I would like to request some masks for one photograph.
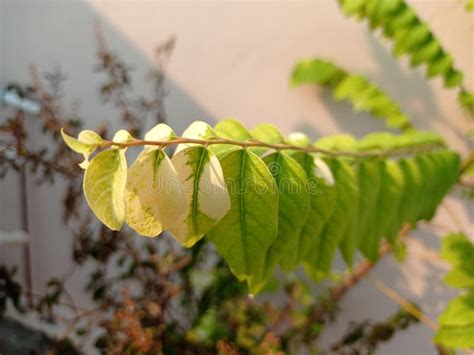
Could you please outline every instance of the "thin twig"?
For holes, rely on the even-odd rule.
[[[381,157],[392,156],[399,156],[416,153],[429,151],[444,146],[436,143],[421,144],[416,146],[397,148],[384,151],[333,151],[313,146],[304,147],[288,144],[277,144],[267,143],[256,140],[241,141],[223,138],[207,139],[198,139],[182,137],[177,137],[169,140],[159,141],[154,141],[135,139],[129,142],[116,142],[108,140],[103,140],[96,148],[104,148],[114,146],[121,148],[135,147],[149,145],[158,146],[164,148],[172,145],[183,144],[216,145],[226,144],[239,146],[244,148],[251,147],[261,147],[279,150],[288,150],[299,151],[309,153],[319,153],[335,157],[343,156],[359,158]]]
[[[410,302],[404,298],[396,291],[383,283],[379,280],[372,280],[369,276],[369,279],[376,288],[390,299],[401,306],[403,309],[419,320],[432,330],[437,331],[438,327],[437,323],[427,316],[418,308]]]

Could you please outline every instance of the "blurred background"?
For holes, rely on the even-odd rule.
[[[462,118],[464,114],[458,104],[455,90],[444,90],[441,79],[425,80],[422,69],[409,68],[407,58],[397,60],[392,57],[389,44],[380,34],[369,31],[366,24],[343,17],[336,0],[305,1],[98,1],[0,0],[0,87],[28,88],[35,79],[48,82],[54,74],[65,77],[60,89],[61,115],[72,120],[80,117],[86,130],[106,126],[109,133],[124,126],[123,109],[112,94],[108,96],[104,86],[111,74],[104,69],[103,45],[128,65],[134,95],[156,95],[153,70],[165,73],[165,83],[159,90],[160,106],[146,114],[140,124],[145,130],[155,124],[157,115],[162,115],[179,135],[195,119],[214,124],[223,118],[234,117],[250,128],[260,123],[272,123],[286,134],[299,130],[314,139],[331,133],[348,132],[359,137],[371,131],[384,129],[383,121],[371,119],[369,114],[353,112],[349,104],[333,102],[329,92],[313,86],[290,88],[289,76],[294,65],[300,58],[317,56],[332,60],[352,72],[365,74],[394,98],[419,128],[440,132],[454,148],[465,153],[471,148],[463,133],[473,125]],[[60,175],[52,183],[39,184],[37,173],[26,170],[26,205],[22,207],[21,174],[10,168],[0,182],[0,231],[11,232],[28,228],[29,259],[33,293],[41,296],[50,290],[46,284],[52,277],[61,278],[65,272],[74,269],[66,283],[68,295],[80,309],[94,308],[95,303],[85,288],[91,271],[95,270],[95,261],[84,262],[80,267],[73,267],[71,255],[77,241],[73,236],[77,232],[79,221],[64,223],[64,195],[70,183]],[[337,319],[326,327],[320,337],[320,344],[328,348],[344,335],[351,321],[358,322],[368,319],[382,322],[400,307],[373,286],[373,280],[381,280],[406,298],[420,306],[427,315],[435,319],[455,292],[440,282],[448,267],[433,256],[439,246],[439,234],[431,227],[422,225],[407,242],[407,258],[401,264],[388,255],[375,267],[370,280],[363,280],[343,298]],[[474,88],[474,15],[465,11],[461,2],[454,0],[427,1],[416,0],[408,2],[431,27],[465,75],[466,87]],[[433,331],[419,322],[376,349],[378,354],[433,354],[435,350],[432,340]],[[438,211],[434,224],[446,229],[459,227],[472,232],[474,223],[472,207],[456,195],[448,198]],[[17,277],[22,283],[25,277],[24,243],[16,242],[0,244],[0,264],[18,267]],[[23,119],[28,134],[27,141],[31,150],[53,147],[49,137],[40,132],[44,123],[36,114],[27,114]],[[31,327],[53,334],[64,331],[65,325],[43,324],[41,317],[10,310],[10,316]],[[0,125],[15,117],[15,109],[3,105],[0,112]],[[86,353],[96,353],[90,339],[85,346]],[[44,154],[54,161],[55,155]]]

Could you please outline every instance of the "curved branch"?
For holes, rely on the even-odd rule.
[[[421,144],[408,147],[403,147],[382,151],[333,151],[313,146],[303,147],[285,143],[283,144],[277,144],[267,143],[256,140],[241,141],[223,138],[209,139],[197,139],[182,137],[177,137],[171,140],[161,141],[151,141],[136,139],[129,142],[116,142],[108,140],[103,140],[101,144],[97,145],[97,148],[104,148],[114,146],[121,148],[135,147],[149,145],[164,147],[180,144],[185,144],[216,145],[223,144],[240,146],[244,148],[253,147],[261,147],[279,150],[287,150],[300,151],[308,153],[318,153],[330,156],[337,157],[342,156],[358,158],[383,157],[388,157],[399,156],[429,151],[445,146],[439,143],[433,143]]]

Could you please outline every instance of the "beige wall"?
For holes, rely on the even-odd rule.
[[[249,126],[268,121],[280,127],[283,132],[302,131],[315,138],[333,132],[348,131],[358,135],[383,127],[382,123],[370,119],[368,115],[351,113],[349,105],[331,102],[329,94],[311,87],[289,89],[288,75],[294,63],[300,58],[315,56],[326,57],[355,72],[363,73],[378,83],[402,105],[419,127],[438,131],[445,135],[453,146],[466,151],[467,143],[462,134],[467,125],[457,104],[455,90],[448,91],[442,88],[441,80],[424,81],[422,69],[409,69],[405,58],[398,62],[391,57],[388,44],[377,35],[368,32],[365,25],[343,17],[334,1],[268,1],[254,2],[192,1],[184,2],[126,1],[89,2],[77,1],[18,1],[0,0],[0,85],[11,81],[28,82],[28,65],[35,63],[42,71],[59,66],[68,74],[66,102],[71,105],[78,99],[82,114],[91,126],[104,119],[114,121],[115,112],[102,106],[96,93],[101,77],[93,72],[96,63],[93,21],[96,16],[101,20],[109,45],[137,69],[134,79],[139,90],[146,90],[145,75],[153,61],[152,52],[156,44],[170,35],[177,35],[177,44],[169,66],[170,95],[167,101],[167,111],[172,125],[179,133],[193,120],[200,119],[213,123],[224,117],[234,116]],[[372,277],[383,280],[407,298],[420,304],[431,317],[435,317],[453,292],[441,284],[443,266],[433,257],[433,250],[438,244],[437,234],[423,228],[410,243],[408,262],[398,265],[389,256],[376,270]],[[38,187],[31,181],[29,199],[31,214],[33,259],[35,286],[38,290],[48,277],[58,274],[70,265],[69,252],[71,247],[66,228],[60,224],[60,188]],[[466,14],[457,0],[440,1],[409,1],[431,25],[467,76],[467,87],[474,88],[474,18]],[[347,321],[368,318],[383,319],[397,308],[366,281],[353,290],[342,303],[343,311],[340,320],[326,331],[324,338],[328,344],[342,334]],[[432,354],[431,332],[420,324],[401,334],[381,349],[381,354]],[[12,228],[16,226],[17,207],[14,177],[10,176],[8,180],[1,182],[0,228]],[[457,199],[449,199],[449,204],[465,229],[473,230],[473,213]],[[0,259],[14,263],[19,260],[17,251],[9,248],[0,251]],[[436,223],[453,226],[452,219],[441,209]],[[69,285],[73,293],[81,294],[80,274]],[[81,297],[79,303],[86,304],[87,300]]]

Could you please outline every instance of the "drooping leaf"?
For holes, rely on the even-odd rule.
[[[405,186],[405,190],[400,205],[402,221],[409,222],[413,225],[417,222],[420,208],[423,202],[424,197],[422,193],[423,185],[424,181],[422,172],[419,166],[415,160],[411,158],[400,159],[399,163],[403,174],[404,174]]]
[[[266,254],[277,235],[278,207],[278,194],[276,184],[267,166],[257,155],[247,150],[238,149],[232,151],[223,157],[221,162],[228,190],[231,198],[231,207],[229,211],[208,235],[215,244],[220,255],[225,259],[233,273],[241,280],[254,276],[263,275]]]
[[[395,243],[395,238],[398,234],[401,228],[403,222],[400,216],[402,207],[400,203],[405,186],[405,181],[403,173],[398,163],[390,160],[386,160],[380,166],[380,180],[378,198],[375,213],[376,224],[374,226],[374,238],[385,237],[393,246]],[[363,243],[364,236],[361,240]]]
[[[271,277],[277,264],[280,264],[284,270],[292,270],[298,265],[299,261],[298,249],[300,242],[300,233],[310,209],[310,205],[306,174],[302,167],[291,157],[286,153],[276,152],[266,156],[263,160],[268,167],[275,181],[278,188],[278,232],[276,238],[271,245],[267,253],[265,266],[263,272],[262,282],[261,287]],[[254,290],[258,289],[258,279],[252,287]]]
[[[170,226],[184,210],[184,198],[180,190],[176,172],[167,155],[157,145],[146,145],[129,170],[125,195],[127,208],[126,221],[128,225],[138,233],[145,236],[152,237],[159,235],[163,229],[163,225]],[[174,131],[167,125],[162,123],[157,125],[145,134],[144,141],[167,141],[176,138]],[[124,130],[118,138],[125,141],[130,141],[130,135]]]
[[[169,228],[181,215],[184,211],[185,207],[184,197],[181,192],[176,171],[170,160],[160,147],[155,145],[146,145],[128,171],[127,181],[125,193],[126,207],[126,223],[142,236],[154,237],[160,234],[164,227]],[[161,123],[152,128],[145,136],[145,141],[166,141],[176,138],[175,133],[168,125]]]
[[[175,222],[179,220],[185,210],[185,200],[181,191],[177,173],[173,165],[167,155],[160,149],[153,149],[143,151],[130,168],[128,173],[125,197],[127,210],[126,217],[126,223],[138,233],[144,236],[154,237],[160,234],[164,228],[169,228],[173,226]]]
[[[202,146],[192,146],[180,151],[172,157],[172,162],[176,170],[181,192],[184,196],[186,203],[186,207],[182,217],[178,218],[169,229],[172,233],[178,242],[187,247],[191,247],[216,225],[223,216],[229,211],[230,205],[230,200],[224,180],[222,169],[218,159],[210,150]]]
[[[318,258],[322,240],[321,233],[326,223],[332,214],[336,204],[336,194],[335,181],[331,171],[324,161],[310,154],[301,152],[296,152],[292,156],[300,165],[304,170],[308,178],[307,188],[310,200],[310,210],[301,231],[300,239],[300,244],[298,248],[298,258],[309,265],[315,265]]]
[[[90,207],[100,221],[112,230],[119,230],[125,219],[125,200],[124,196],[127,177],[127,165],[124,153],[124,150],[114,149],[99,152],[91,161],[85,172],[83,186],[85,197]]]
[[[356,211],[357,205],[357,191],[355,175],[350,163],[342,159],[327,159],[326,161],[331,169],[336,182],[335,186],[336,192],[336,205],[331,216],[323,228],[320,240],[319,250],[315,251],[316,255],[314,258],[315,264],[309,266],[319,271],[322,275],[326,275],[331,268],[335,253]]]
[[[382,163],[378,160],[371,159],[360,163],[358,167],[358,178],[359,202],[355,226],[355,239],[365,257],[373,261],[379,257],[380,241],[383,236],[376,227],[381,221],[377,219],[377,211],[380,207],[378,204],[381,191],[382,178],[381,173]],[[349,254],[346,258],[348,261]]]
[[[461,166],[461,161],[458,154],[449,150],[444,150],[432,155],[432,159],[434,160],[436,169],[434,174],[434,178],[437,182],[433,189],[432,188],[433,194],[430,204],[430,211],[427,212],[427,220],[431,220],[435,213],[438,206],[446,194],[456,182],[459,177]]]
[[[364,218],[365,214],[360,212],[359,207],[364,207],[367,201],[371,202],[373,196],[372,192],[368,193],[367,199],[361,201],[360,195],[367,192],[361,189],[365,183],[359,184],[359,177],[355,170],[355,166],[351,166],[348,162],[342,161],[338,172],[333,172],[336,176],[336,189],[338,194],[345,194],[338,199],[341,203],[341,207],[337,206],[335,211],[339,210],[346,214],[344,218],[344,229],[340,237],[339,247],[344,260],[349,267],[352,267],[355,252],[359,243],[359,238],[365,238],[365,235],[358,234],[362,228],[359,227],[359,223],[366,223]],[[336,227],[329,224],[329,233],[339,233]],[[341,181],[344,186],[345,192],[339,189],[338,184],[341,185]],[[377,181],[374,182],[376,187]],[[326,269],[325,273],[330,270]]]

